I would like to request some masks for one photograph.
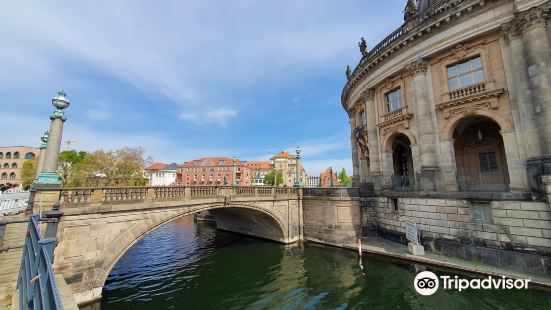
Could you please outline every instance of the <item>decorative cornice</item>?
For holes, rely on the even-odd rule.
[[[415,76],[416,75],[422,74],[426,74],[428,66],[426,61],[424,58],[420,58],[405,66],[407,67],[405,68],[410,71],[411,75]]]

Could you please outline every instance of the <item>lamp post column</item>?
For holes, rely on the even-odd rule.
[[[296,179],[294,185],[294,187],[301,187],[302,185],[300,172],[300,168],[301,150],[299,146],[297,146],[296,151]]]
[[[43,169],[34,184],[57,186],[63,185],[61,179],[57,173],[57,165],[61,144],[63,129],[63,125],[66,119],[63,110],[67,108],[70,104],[66,97],[65,91],[60,91],[57,96],[52,99],[52,103],[56,109],[50,116],[51,124],[46,148]]]
[[[233,180],[232,185],[233,187],[237,187],[238,186],[237,179],[237,170],[236,172],[237,166],[237,158],[235,157],[234,156],[232,165],[233,171]]]
[[[41,141],[43,142],[40,147],[39,157],[38,158],[36,171],[35,175],[36,175],[35,179],[37,179],[39,175],[42,171],[44,166],[46,154],[46,150],[48,139],[49,133],[45,132],[43,136],[41,137]]]

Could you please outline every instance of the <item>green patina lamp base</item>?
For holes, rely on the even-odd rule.
[[[62,185],[62,181],[58,174],[55,172],[43,172],[39,174],[39,176],[34,180],[33,184],[36,185],[57,185],[61,186]]]

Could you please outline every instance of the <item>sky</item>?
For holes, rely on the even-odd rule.
[[[2,99],[0,114],[1,146],[39,146],[39,138],[49,127],[49,116],[54,109],[50,99],[64,89],[72,105],[67,109],[63,140],[80,140],[71,145],[71,149],[91,151],[99,149],[113,150],[126,146],[142,146],[156,162],[181,163],[201,157],[218,156],[238,157],[243,160],[266,160],[284,148],[293,153],[297,144],[303,149],[303,163],[309,175],[318,175],[330,165],[339,170],[344,167],[351,174],[352,170],[349,120],[339,100],[346,81],[344,70],[348,64],[353,68],[361,59],[357,43],[363,36],[371,48],[401,24],[406,0],[377,1],[373,0],[250,0],[154,1],[138,0],[52,1],[0,0],[0,92]]]

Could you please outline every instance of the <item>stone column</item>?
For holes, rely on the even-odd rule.
[[[446,191],[458,191],[457,176],[457,167],[455,157],[454,142],[453,138],[449,140],[441,140],[440,143],[441,163],[442,171],[442,176],[444,187]]]
[[[551,46],[547,32],[546,27],[549,16],[548,13],[551,8],[551,2],[546,3],[548,4],[538,7],[534,7],[525,12],[522,12],[522,25],[525,29],[524,40],[526,51],[526,56],[530,89],[537,120],[538,128],[541,133],[540,137],[543,156],[551,158],[551,63]],[[551,164],[546,169],[546,174],[551,174]]]
[[[417,176],[418,182],[417,186],[422,190],[436,190],[440,172],[438,165],[438,160],[436,142],[436,136],[437,130],[434,126],[431,110],[429,95],[429,88],[427,76],[427,62],[423,59],[419,59],[406,66],[410,70],[412,77],[412,86],[414,97],[414,114],[418,137],[417,144],[419,148],[421,168]]]
[[[348,111],[349,115],[351,130],[351,136],[352,154],[353,168],[352,185],[357,187],[360,183],[359,171],[360,167],[359,161],[358,146],[355,138],[354,131],[356,127],[355,112],[356,112],[354,108],[353,108]]]
[[[519,151],[519,147],[517,143],[516,134],[514,130],[512,130],[507,132],[501,131],[501,133],[503,140],[508,172],[510,181],[509,186],[511,191],[525,192],[526,188],[525,179],[524,168],[520,160]]]
[[[370,175],[374,180],[381,177],[381,162],[379,156],[379,149],[377,131],[377,123],[378,117],[376,112],[375,103],[375,92],[372,88],[365,91],[365,107],[367,124],[368,142],[369,151],[370,157]]]

